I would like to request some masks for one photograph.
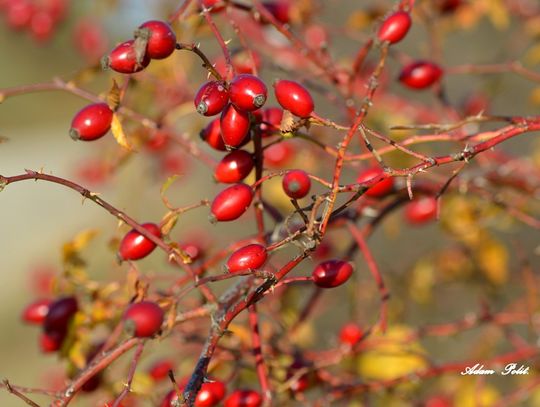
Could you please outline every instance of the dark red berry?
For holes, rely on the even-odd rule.
[[[267,260],[267,251],[265,247],[259,244],[250,244],[239,249],[232,253],[226,264],[227,270],[232,273],[243,271],[259,269]]]
[[[437,199],[432,196],[425,196],[414,200],[406,204],[404,213],[406,221],[410,224],[416,225],[425,223],[430,221],[436,218],[437,212]]]
[[[47,332],[43,332],[40,334],[39,341],[40,348],[43,353],[49,353],[53,352],[58,351],[61,347],[66,335],[65,331],[53,331],[48,333]]]
[[[226,146],[231,147],[239,147],[248,135],[250,124],[249,116],[246,112],[238,110],[232,104],[228,104],[223,111],[221,115],[220,122],[221,132],[223,140]]]
[[[353,346],[357,343],[362,339],[364,333],[358,325],[354,323],[346,323],[341,329],[339,335],[339,339],[341,343],[346,344]]]
[[[71,124],[70,135],[74,140],[90,141],[98,139],[104,136],[110,129],[113,117],[113,112],[106,103],[96,103],[87,106],[80,110],[74,117]]]
[[[211,205],[211,216],[213,221],[231,221],[240,217],[247,209],[250,205],[253,197],[253,189],[246,184],[240,183],[229,187],[220,192],[214,199]]]
[[[42,325],[49,311],[50,304],[53,302],[49,299],[41,299],[31,303],[24,308],[22,315],[22,320],[30,324]]]
[[[78,303],[76,297],[62,297],[49,304],[49,310],[44,321],[44,328],[45,332],[49,333],[57,331],[58,332],[62,332],[66,330],[69,323],[72,318],[78,310]]]
[[[290,21],[290,6],[289,2],[281,0],[274,1],[267,1],[263,3],[264,7],[270,12],[277,21],[283,24],[288,24]]]
[[[136,37],[141,37],[147,40],[146,53],[149,58],[154,59],[163,59],[169,56],[174,52],[176,44],[176,36],[170,25],[166,22],[155,20],[144,22],[135,33]]]
[[[168,372],[174,370],[175,365],[172,360],[167,359],[163,359],[156,362],[149,367],[148,373],[151,378],[156,381],[160,381],[168,378]]]
[[[381,25],[378,32],[378,39],[382,42],[387,41],[391,44],[397,43],[403,39],[409,31],[412,21],[409,13],[403,11],[399,11],[394,13],[387,17]]]
[[[156,244],[133,228],[124,237],[120,243],[118,255],[121,260],[136,260],[144,258],[152,252],[156,246]],[[153,235],[160,238],[161,234],[160,228],[155,223],[148,223],[140,225]]]
[[[242,74],[236,76],[231,83],[229,89],[231,102],[237,109],[245,111],[253,111],[258,109],[263,106],[267,98],[267,89],[265,84],[256,76],[249,74]]]
[[[402,70],[399,76],[399,81],[409,88],[416,89],[424,89],[434,84],[441,78],[443,71],[437,64],[426,61],[418,61],[405,66]]]
[[[435,4],[441,13],[445,14],[446,13],[452,13],[462,5],[463,5],[464,1],[462,0],[436,0]]]
[[[283,178],[282,183],[283,189],[287,195],[291,198],[296,199],[300,199],[304,197],[309,193],[311,186],[311,181],[308,175],[305,171],[301,170],[292,170],[287,172]]]
[[[311,376],[309,372],[302,374],[298,377],[298,370],[306,369],[307,365],[301,360],[297,359],[288,367],[286,376],[287,380],[291,380],[294,376],[295,378],[290,385],[290,390],[294,393],[300,393],[306,391],[310,385],[311,380]]]
[[[150,337],[159,332],[164,318],[164,313],[160,306],[154,302],[148,301],[142,301],[140,302],[131,304],[124,314],[123,318],[127,327],[135,337]]]
[[[260,124],[259,127],[261,131],[261,137],[268,137],[275,134],[280,131],[281,122],[283,117],[283,111],[281,108],[273,107],[262,109],[259,119]]]
[[[370,186],[368,190],[365,193],[365,195],[370,197],[377,198],[383,197],[392,192],[394,184],[393,178],[388,177]],[[357,178],[357,183],[364,183],[369,181],[384,174],[384,171],[379,167],[370,167],[359,174]]]
[[[229,100],[229,92],[223,82],[217,81],[209,81],[202,85],[199,89],[194,99],[194,104],[198,113],[205,116],[213,116],[223,111]]]
[[[262,396],[258,392],[251,390],[236,390],[227,397],[224,403],[224,407],[260,407],[262,404]]]
[[[149,65],[151,59],[146,55],[145,51],[136,49],[136,45],[134,40],[128,40],[115,47],[103,60],[103,64],[104,68],[109,68],[119,73],[130,74],[138,72],[142,70]]]
[[[297,116],[302,118],[306,118],[310,116],[314,109],[314,103],[310,93],[306,88],[297,82],[286,80],[279,80],[274,83],[274,87],[275,95],[279,104],[285,109]]]
[[[322,288],[332,288],[344,284],[350,277],[352,275],[353,269],[352,265],[348,262],[340,260],[330,260],[319,263],[312,272],[313,281],[316,285]]]
[[[213,148],[220,151],[226,151],[226,147],[224,143],[221,135],[221,131],[220,120],[216,118],[209,123],[200,133],[200,138]]]
[[[244,150],[235,150],[225,156],[217,165],[214,172],[214,176],[217,181],[223,183],[236,183],[241,181],[246,177],[247,177],[253,168],[254,162],[251,154]]]

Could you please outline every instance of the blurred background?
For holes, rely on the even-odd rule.
[[[21,182],[7,187],[0,195],[0,378],[8,378],[12,383],[32,387],[52,387],[63,377],[55,354],[44,355],[39,351],[37,330],[21,323],[20,315],[25,305],[40,295],[50,273],[58,273],[62,267],[62,246],[84,229],[95,229],[101,232],[87,247],[88,274],[97,280],[112,279],[123,270],[116,264],[111,244],[121,236],[115,219],[92,202],[84,202],[77,193],[61,186],[43,182]],[[0,136],[8,140],[0,144],[0,175],[22,174],[25,169],[38,170],[78,181],[96,191],[106,200],[138,220],[159,220],[165,211],[159,195],[160,187],[170,173],[186,173],[190,177],[181,178],[168,193],[177,206],[187,205],[212,196],[219,189],[210,179],[208,169],[182,154],[159,162],[143,149],[119,168],[111,179],[102,183],[94,162],[118,148],[111,136],[90,144],[72,141],[68,135],[71,119],[87,102],[67,92],[51,91],[10,97],[0,105]],[[48,41],[36,40],[30,33],[16,30],[9,26],[5,15],[0,18],[0,49],[3,53],[0,68],[0,88],[51,81],[55,77],[68,80],[78,75],[92,75],[84,87],[98,94],[107,93],[111,75],[85,71],[88,61],[77,45],[77,30],[83,22],[94,21],[106,40],[106,50],[128,37],[140,23],[153,18],[164,19],[179,4],[173,1],[100,0],[94,1],[79,0],[70,2],[66,15]],[[473,24],[445,21],[447,25],[463,24],[463,30],[449,29],[440,55],[445,66],[490,63],[520,59],[528,55],[538,64],[534,54],[526,54],[532,43],[523,40],[525,33],[516,27],[517,22],[510,20],[502,31],[500,18],[487,13]],[[414,230],[401,225],[400,214],[395,213],[373,237],[370,244],[391,288],[407,297],[408,283],[404,285],[400,276],[418,266],[417,259],[446,245],[451,239],[441,233],[435,224]],[[487,297],[496,309],[522,293],[519,281],[511,277],[509,287],[489,287],[473,278],[453,281],[434,293],[438,301],[427,306],[420,300],[397,312],[410,325],[453,320],[478,309],[479,298]],[[538,114],[540,94],[530,82],[511,74],[493,76],[453,75],[444,80],[450,103],[461,106],[472,94],[483,94],[489,101],[489,111],[495,114]],[[332,51],[338,60],[347,60],[369,32],[370,9],[383,13],[392,7],[393,2],[357,2],[331,0],[318,3],[318,22],[331,26]],[[539,272],[540,236],[518,223],[494,225],[496,237],[510,246],[517,244],[528,254],[533,270]],[[207,209],[202,208],[181,219],[176,238],[181,239],[204,224],[214,242],[243,235],[244,229],[230,230],[222,225],[207,226]],[[423,344],[443,361],[458,358],[474,344],[478,346],[479,333],[468,333],[452,340],[451,350],[439,339]],[[336,318],[335,307],[340,307],[339,295],[328,300],[330,314],[320,310],[316,342],[320,345],[326,343],[346,318]],[[429,33],[424,25],[414,25],[411,33],[399,47],[401,51],[419,58],[430,54],[424,39]],[[536,134],[522,136],[504,144],[503,150],[517,154],[530,153],[533,160],[540,147]],[[195,116],[180,116],[178,128],[191,132],[194,139],[207,121]],[[166,260],[159,253],[140,264],[148,270],[168,270]],[[0,406],[20,406],[22,402],[1,390]],[[262,74],[270,81],[281,73],[278,68],[270,65]],[[368,296],[376,308],[377,294],[369,277],[360,277],[373,290]],[[339,32],[340,25],[359,30],[358,38]],[[189,74],[180,63],[182,56],[172,60],[179,75]],[[509,273],[517,269],[518,258],[510,252]],[[218,55],[214,42],[207,39],[205,44],[211,55]],[[389,64],[390,77],[397,75],[399,63]],[[396,94],[411,95],[397,85]],[[418,100],[429,100],[430,96],[414,94]],[[408,119],[397,114],[393,124]],[[73,405],[93,405],[82,399]],[[204,145],[206,153],[219,157]],[[197,75],[197,84],[205,76]],[[508,380],[499,383],[504,389]]]

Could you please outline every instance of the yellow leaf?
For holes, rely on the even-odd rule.
[[[71,258],[77,254],[88,245],[91,240],[100,232],[95,229],[89,229],[81,232],[77,234],[73,240],[64,244],[62,250],[64,262],[68,262]]]
[[[242,325],[236,324],[230,324],[228,328],[228,330],[232,332],[235,337],[239,339],[244,346],[250,346],[251,342],[251,334],[248,328]]]
[[[529,95],[529,100],[532,104],[537,106],[540,105],[540,87],[534,87],[531,91]]]
[[[428,303],[432,298],[432,291],[435,281],[435,270],[433,262],[431,260],[421,259],[416,264],[412,271],[412,275],[409,284],[409,295],[417,302],[423,304]]]
[[[76,341],[70,348],[68,353],[68,357],[71,362],[76,368],[81,369],[85,368],[86,362],[86,358],[82,341]]]
[[[172,229],[173,229],[177,222],[179,215],[173,212],[169,212],[163,217],[162,221],[164,221],[164,222],[161,227],[161,231],[162,235],[168,235]]]
[[[385,334],[377,332],[372,335],[364,342],[365,350],[359,355],[357,369],[358,373],[366,379],[371,380],[391,380],[396,378],[414,373],[427,367],[427,362],[423,355],[425,352],[419,343],[410,339],[412,333],[412,329],[406,326],[400,325],[389,326]]]
[[[505,284],[508,279],[508,253],[506,247],[499,242],[491,238],[487,238],[482,241],[475,251],[476,260],[481,271],[484,275],[492,284],[499,285]]]
[[[507,28],[509,24],[509,14],[502,0],[491,0],[487,2],[488,8],[487,12],[490,19],[492,23],[497,29],[502,30]]]
[[[494,387],[484,382],[480,383],[470,380],[465,380],[458,390],[454,400],[454,405],[461,407],[490,407],[495,405],[499,398],[499,394]]]
[[[535,65],[539,63],[540,63],[540,44],[537,44],[533,46],[526,52],[524,60],[528,64]]]
[[[121,91],[116,81],[113,78],[113,82],[111,88],[108,93],[107,96],[107,103],[109,106],[111,110],[116,111],[120,103],[120,97]]]
[[[128,150],[132,152],[133,148],[124,132],[122,125],[116,113],[115,115],[114,113],[111,125],[111,131],[115,139],[119,145]]]

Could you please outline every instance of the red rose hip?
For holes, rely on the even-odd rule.
[[[244,389],[240,390],[236,390],[232,393],[227,398],[224,403],[224,407],[260,407],[262,404],[262,396],[257,392],[253,390],[247,390]]]
[[[350,277],[352,275],[353,269],[352,265],[348,262],[337,260],[330,260],[319,263],[312,272],[312,277],[315,284],[322,288],[333,288],[344,284]]]
[[[409,30],[412,22],[409,13],[403,11],[399,11],[392,14],[386,18],[380,27],[378,33],[378,38],[381,42],[388,41],[391,45],[400,41],[405,37]]]
[[[120,244],[118,255],[121,260],[138,260],[143,258],[150,254],[155,248],[156,244],[133,228],[132,230],[125,235]],[[146,223],[141,226],[154,236],[161,237],[161,232],[159,227],[153,223]]]
[[[394,178],[388,177],[370,186],[369,188],[365,193],[365,195],[370,197],[377,198],[383,197],[387,195],[392,192],[394,184]],[[381,168],[377,167],[371,167],[361,172],[357,178],[357,183],[362,183],[367,182],[371,180],[384,174],[384,172]]]
[[[224,144],[228,147],[239,147],[246,138],[249,132],[250,124],[249,116],[246,112],[236,109],[234,105],[230,104],[226,106],[221,115],[220,121],[221,133]]]
[[[306,118],[310,116],[314,109],[314,103],[311,95],[306,88],[297,82],[286,80],[279,80],[274,83],[274,87],[275,95],[279,104],[285,109],[297,116],[302,118]]]
[[[199,134],[201,139],[214,149],[220,151],[226,151],[226,147],[223,141],[221,134],[221,128],[219,119],[213,119]]]
[[[198,113],[205,116],[212,116],[222,112],[229,101],[229,93],[223,82],[217,81],[209,81],[202,85],[199,89],[194,99],[194,104]]]
[[[149,376],[156,381],[160,381],[168,378],[168,372],[174,370],[174,362],[168,359],[164,359],[154,362],[156,363],[152,364],[148,371]]]
[[[154,302],[148,301],[142,301],[140,302],[131,304],[124,314],[123,319],[125,322],[126,326],[132,333],[136,337],[150,337],[159,332],[164,318],[164,313],[160,306]]]
[[[217,405],[225,396],[226,392],[226,388],[224,383],[218,380],[215,381],[203,383],[195,399],[194,407],[212,407]],[[178,396],[175,390],[171,390],[165,397],[159,407],[171,407],[173,402],[178,400]],[[181,391],[186,386],[181,383],[179,386]]]
[[[267,98],[267,89],[265,84],[256,76],[249,74],[242,74],[236,76],[231,83],[229,90],[231,103],[238,109],[244,111],[253,111],[258,109],[263,106]]]
[[[106,103],[96,103],[87,106],[82,109],[74,116],[69,133],[71,138],[75,140],[91,141],[103,137],[110,129],[113,117],[113,112]]]
[[[414,200],[406,204],[404,214],[406,220],[409,224],[413,225],[417,225],[426,223],[436,218],[437,212],[437,198],[430,196],[425,196]]]
[[[361,328],[357,324],[353,323],[346,323],[341,329],[339,335],[339,339],[341,343],[346,344],[353,346],[361,340],[364,334]]]
[[[176,44],[176,36],[170,25],[165,22],[156,20],[152,20],[144,23],[136,30],[135,37],[142,37],[147,40],[146,53],[147,56],[152,59],[163,59],[169,56],[174,52]]]
[[[117,72],[127,74],[132,74],[142,70],[149,65],[150,59],[143,49],[143,52],[139,52],[136,48],[134,40],[128,40],[118,45],[103,59],[102,64],[105,69],[109,68]],[[142,53],[146,54],[142,58],[142,60],[138,60],[138,55],[142,55]]]
[[[282,181],[282,185],[285,192],[290,198],[296,199],[300,199],[304,197],[309,193],[311,185],[311,181],[308,175],[305,171],[301,170],[292,170],[287,172]]]
[[[48,333],[44,332],[41,333],[39,339],[39,344],[40,348],[43,353],[49,353],[53,352],[58,351],[61,347],[66,335],[65,331],[53,331]]]
[[[229,187],[220,192],[214,199],[211,205],[211,221],[231,221],[240,217],[247,209],[250,205],[253,197],[253,189],[246,184],[240,183]]]
[[[214,177],[218,182],[222,182],[226,184],[233,184],[241,181],[248,176],[253,168],[254,163],[251,154],[244,150],[235,150],[226,155],[218,164],[214,172]]]
[[[49,333],[56,332],[63,332],[66,330],[69,323],[72,318],[78,310],[78,303],[76,297],[64,297],[56,300],[49,305],[49,310],[44,320],[43,324],[45,332]]]
[[[227,270],[232,273],[249,270],[254,270],[259,268],[267,261],[267,251],[265,247],[259,244],[250,244],[239,249],[232,253],[226,264]]]
[[[23,310],[22,317],[23,321],[30,324],[40,325],[44,322],[49,310],[50,305],[53,301],[49,299],[41,299],[31,303]]]
[[[441,78],[443,71],[437,64],[426,61],[418,61],[405,66],[402,70],[399,76],[399,81],[406,86],[413,89],[424,89],[431,86]]]

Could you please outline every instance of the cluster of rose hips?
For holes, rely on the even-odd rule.
[[[41,42],[49,39],[54,33],[57,26],[65,17],[69,3],[69,0],[0,0],[0,11],[3,15],[7,26],[16,31],[28,31],[34,39]]]

